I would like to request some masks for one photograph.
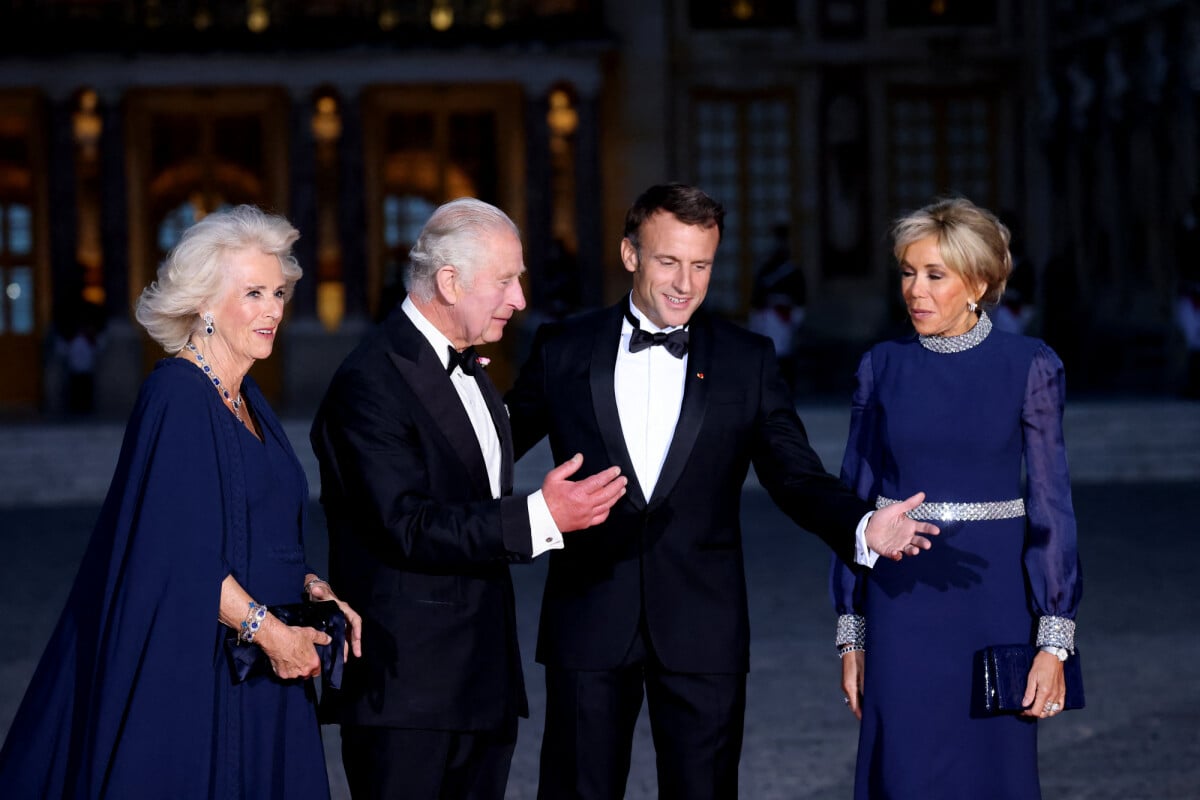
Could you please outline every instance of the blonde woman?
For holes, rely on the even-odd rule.
[[[1060,359],[1043,341],[994,329],[985,309],[999,300],[1011,269],[1008,230],[993,214],[960,197],[935,202],[898,220],[892,229],[902,293],[916,335],[874,346],[861,360],[842,475],[861,497],[881,508],[921,487],[926,501],[908,514],[941,528],[938,545],[921,558],[879,562],[869,573],[857,573],[835,558],[831,583],[846,704],[861,719],[855,798],[1039,798],[1035,721],[1052,719],[1065,707],[1064,659],[1074,650],[1074,619],[1082,590],[1063,432],[1064,372]],[[1026,680],[1023,714],[991,716],[982,713],[975,659],[983,647],[1023,643],[1040,646]]]

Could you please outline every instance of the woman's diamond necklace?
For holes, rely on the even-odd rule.
[[[192,342],[188,341],[185,346],[193,355],[204,373],[229,404],[235,417],[242,423],[240,411],[242,404],[242,399],[239,392],[238,397],[232,397],[230,392],[223,385],[221,380],[214,372],[203,356]]]

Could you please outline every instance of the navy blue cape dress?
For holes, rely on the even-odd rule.
[[[114,477],[65,607],[31,681],[0,754],[0,793],[12,798],[273,798],[328,798],[329,791],[311,681],[281,681],[265,674],[234,685],[223,645],[227,629],[218,622],[221,583],[230,573],[261,603],[299,602],[306,570],[302,537],[308,490],[304,474],[282,428],[252,380],[246,377],[241,389],[265,436],[260,442],[233,417],[201,371],[187,360],[162,359],[143,383],[127,428]]]
[[[861,360],[841,477],[863,498],[900,500],[924,490],[927,503],[978,503],[1024,499],[1026,516],[980,521],[935,521],[941,531],[928,552],[896,562],[880,559],[872,570],[856,571],[834,558],[831,585],[836,612],[862,615],[866,623],[865,682],[855,784],[855,798],[1029,800],[1040,796],[1037,765],[1036,723],[1014,716],[986,717],[980,714],[974,655],[989,645],[1034,643],[1038,618],[1044,615],[1074,619],[1082,590],[1062,423],[1066,387],[1061,360],[1043,341],[992,329],[981,341],[959,352],[933,352],[915,336],[874,346]]]

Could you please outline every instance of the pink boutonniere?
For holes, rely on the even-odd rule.
[[[479,356],[476,359],[476,363],[481,367],[486,369],[492,360],[489,357]]]

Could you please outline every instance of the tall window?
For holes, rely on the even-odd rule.
[[[286,214],[287,97],[280,91],[265,89],[198,89],[135,90],[126,95],[128,108],[127,156],[129,165],[129,203],[132,210],[129,245],[130,290],[137,293],[150,282],[161,259],[191,224],[214,211],[248,202],[270,212]],[[258,361],[252,374],[270,401],[278,401],[282,388],[282,359],[277,357]],[[144,355],[147,367],[163,353],[147,340]]]
[[[0,284],[2,291],[0,298],[0,334],[32,335],[35,328],[34,299],[34,280],[32,262],[32,216],[30,206],[26,203],[17,201],[7,202],[0,201]]]
[[[418,111],[392,114],[387,120],[385,130],[384,193],[382,203],[384,246],[383,276],[379,312],[386,313],[403,295],[402,281],[409,251],[429,214],[440,202],[457,197],[475,197],[495,203],[496,187],[495,161],[496,121],[488,112],[456,112]]]
[[[364,96],[366,159],[380,167],[373,172],[368,194],[372,227],[368,301],[373,314],[378,317],[387,313],[404,294],[402,280],[410,250],[423,224],[436,206],[458,197],[475,197],[494,204],[516,218],[519,210],[520,165],[512,160],[520,151],[520,102],[516,86],[380,89]]]
[[[44,249],[44,186],[41,182],[44,171],[44,154],[38,147],[45,139],[40,128],[37,102],[27,95],[0,95],[0,360],[5,375],[0,380],[0,408],[33,408],[41,396],[41,339],[48,314],[48,265]]]
[[[923,89],[920,94],[895,93],[889,100],[891,187],[891,214],[915,209],[927,203],[936,195],[948,193],[962,194],[983,206],[995,205],[995,144],[993,140],[996,106],[993,96],[977,93],[948,93],[938,96]]]
[[[792,221],[793,115],[790,97],[783,95],[706,95],[695,99],[694,143],[698,185],[724,205],[726,210],[725,229],[706,304],[725,313],[742,314],[748,305],[750,284],[756,267],[768,257],[774,245],[772,229]]]
[[[282,96],[273,92],[181,90],[131,94],[131,140],[148,144],[132,151],[131,205],[145,209],[145,240],[131,240],[131,262],[148,270],[147,274],[132,276],[131,285],[141,286],[148,282],[154,267],[189,225],[215,210],[250,202],[271,211],[284,212],[285,168],[280,154],[286,152],[281,125],[287,114]]]

